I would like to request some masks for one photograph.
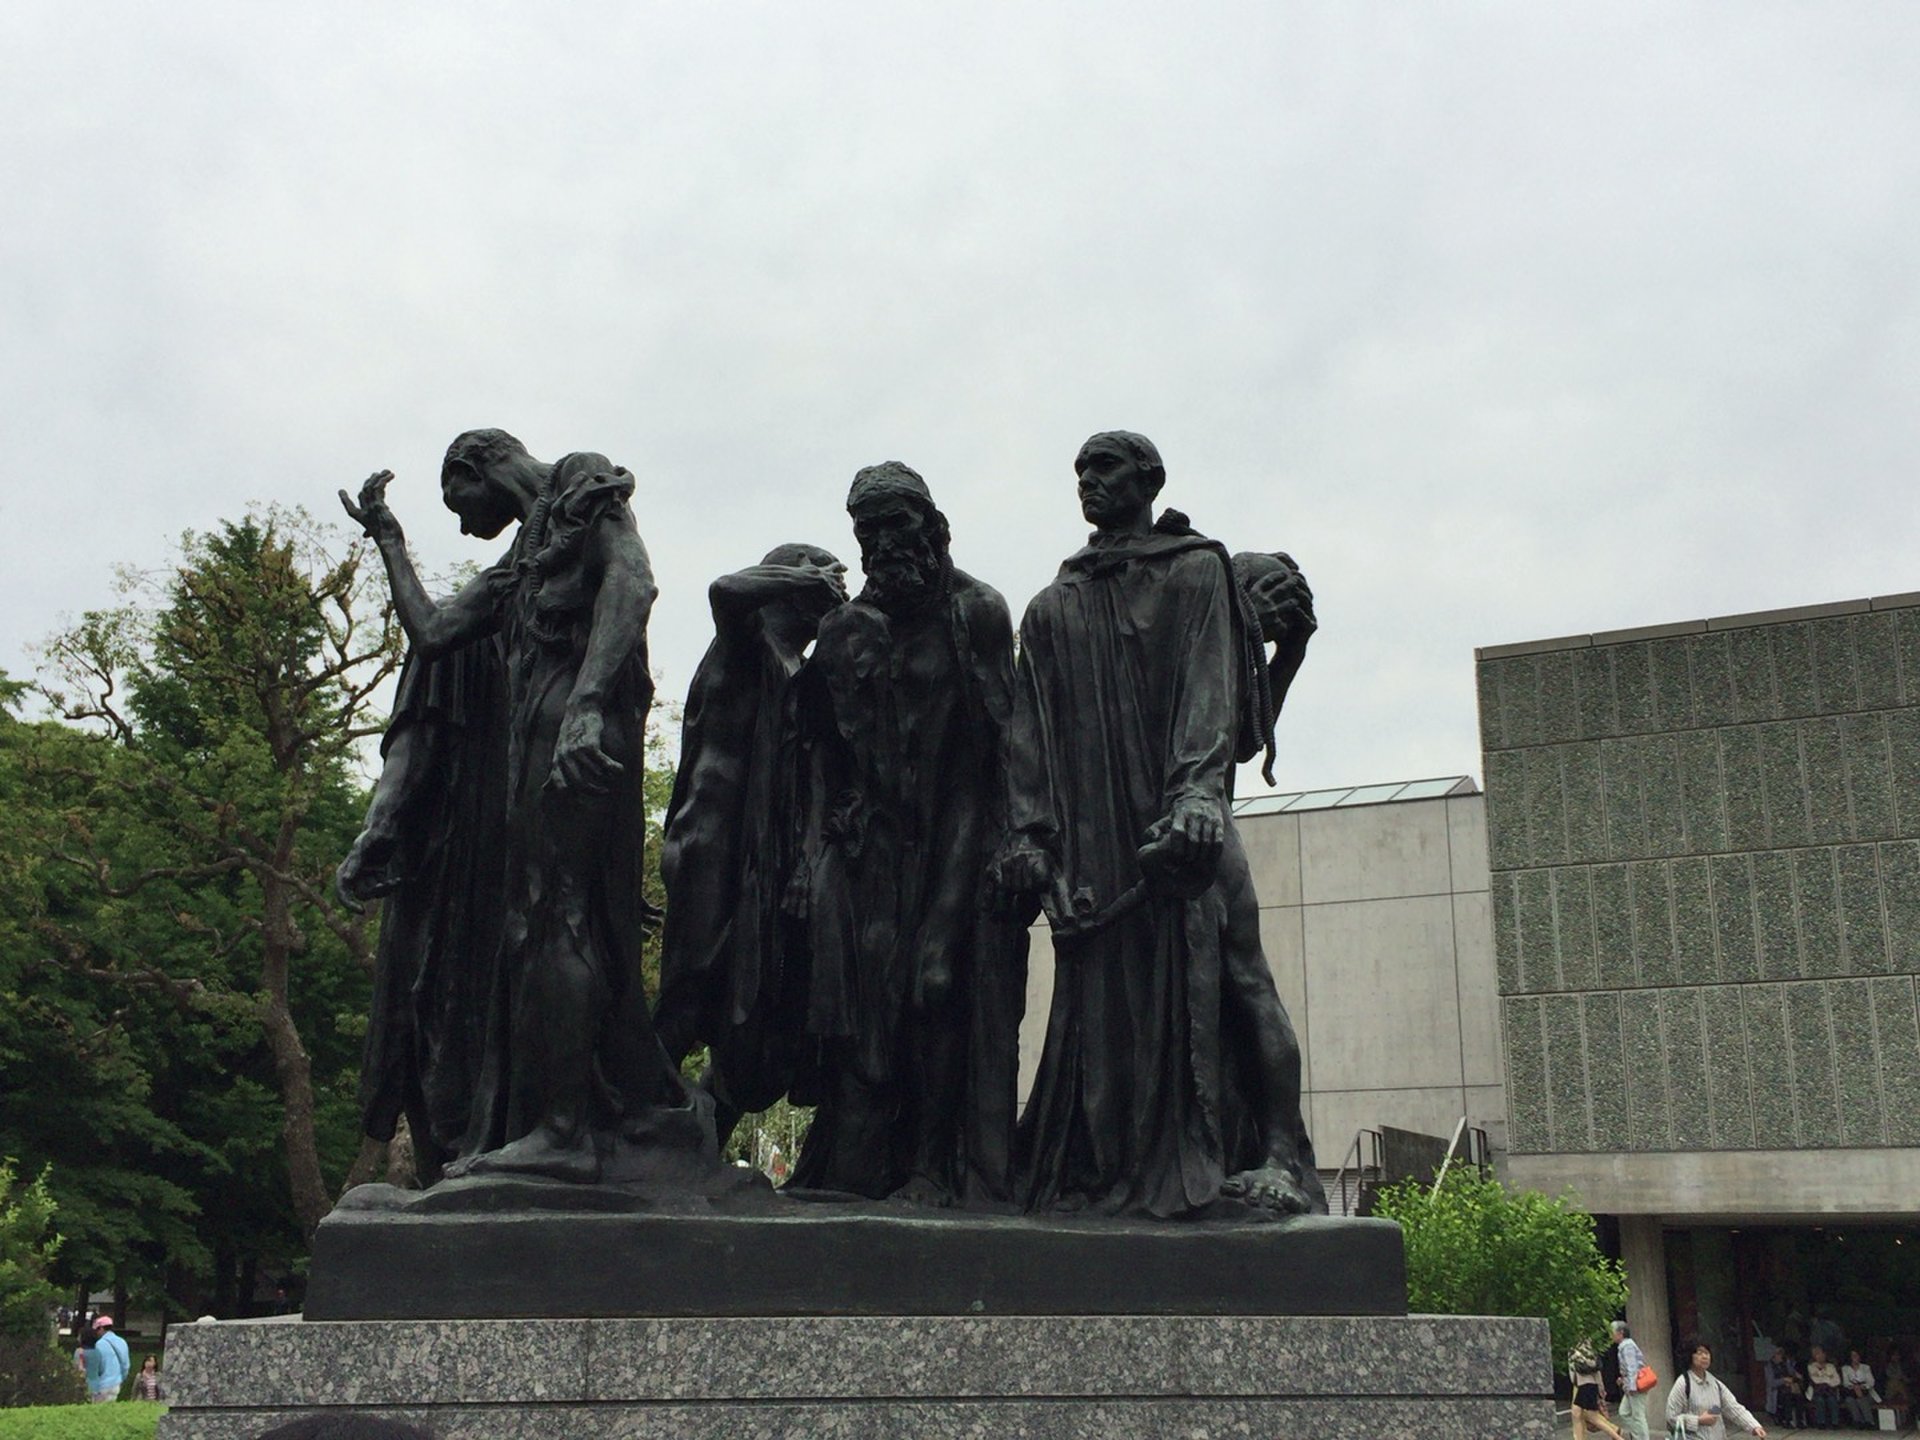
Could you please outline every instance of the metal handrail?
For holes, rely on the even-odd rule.
[[[1379,1165],[1378,1146],[1381,1140],[1378,1131],[1363,1127],[1358,1129],[1330,1185],[1326,1187],[1329,1195],[1339,1195],[1344,1213],[1346,1212],[1344,1183],[1350,1169],[1354,1176],[1356,1185],[1364,1184],[1364,1174],[1370,1168],[1378,1175]],[[1362,1163],[1361,1152],[1362,1141],[1370,1135],[1376,1148],[1371,1167]]]
[[[1431,1195],[1437,1196],[1457,1148],[1468,1125],[1468,1118],[1464,1113],[1456,1126],[1449,1142],[1446,1153],[1435,1177]]]

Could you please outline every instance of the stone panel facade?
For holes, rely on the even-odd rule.
[[[1483,649],[1477,663],[1496,952],[1508,1077],[1509,1147],[1513,1154],[1920,1146],[1920,1022],[1914,977],[1920,969],[1920,595]]]

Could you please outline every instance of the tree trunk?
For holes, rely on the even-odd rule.
[[[300,937],[291,917],[291,887],[268,872],[256,872],[263,896],[263,988],[262,1023],[274,1061],[283,1103],[283,1139],[293,1208],[307,1243],[331,1208],[331,1198],[322,1174],[317,1148],[311,1062],[291,1015],[290,998],[290,959]],[[284,871],[291,861],[295,830],[292,816],[283,822],[276,850],[277,867]]]
[[[286,1001],[283,981],[277,995],[271,987],[261,1015],[280,1084],[283,1107],[283,1137],[293,1209],[308,1242],[332,1207],[318,1157],[310,1060],[294,1024]],[[277,962],[270,956],[266,969],[271,973]],[[287,961],[282,955],[277,963],[283,970]]]

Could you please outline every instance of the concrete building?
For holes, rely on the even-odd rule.
[[[1302,1045],[1306,1118],[1323,1172],[1337,1172],[1361,1131],[1392,1127],[1449,1138],[1463,1116],[1499,1150],[1506,1130],[1499,1057],[1497,997],[1489,910],[1484,798],[1466,776],[1249,798],[1234,807],[1261,906],[1263,948]],[[1051,943],[1036,929],[1022,1042],[1022,1092],[1030,1085],[1046,1023],[1052,984]]]
[[[1754,1345],[1777,1339],[1804,1348],[1824,1333],[1861,1344],[1920,1334],[1920,1012],[1920,596],[1910,595],[1484,648],[1477,663],[1507,1105],[1510,1179],[1554,1193],[1570,1185],[1593,1212],[1616,1217],[1633,1297],[1628,1315],[1659,1366],[1666,1339],[1702,1333],[1715,1345],[1718,1369],[1755,1389]]]

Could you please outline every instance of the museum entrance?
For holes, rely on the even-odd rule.
[[[1804,1366],[1813,1345],[1820,1345],[1837,1364],[1845,1364],[1849,1350],[1858,1347],[1884,1393],[1889,1389],[1888,1356],[1894,1352],[1909,1390],[1920,1353],[1920,1225],[1820,1224],[1674,1228],[1666,1233],[1670,1311],[1675,1352],[1693,1335],[1704,1336],[1714,1350],[1714,1369],[1757,1409],[1766,1400],[1765,1363],[1776,1345],[1784,1347]]]

